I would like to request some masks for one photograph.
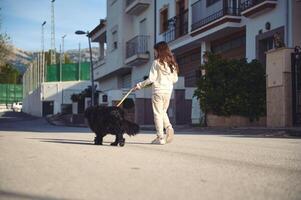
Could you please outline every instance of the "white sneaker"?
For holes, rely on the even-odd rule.
[[[165,138],[161,138],[158,136],[150,143],[153,144],[158,144],[162,145],[166,144]]]
[[[168,127],[166,130],[166,142],[169,143],[173,140],[174,134],[174,129],[172,127]]]

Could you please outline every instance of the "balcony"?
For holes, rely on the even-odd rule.
[[[135,37],[127,42],[126,43],[126,58],[125,63],[131,66],[138,66],[148,62],[150,58],[149,47],[148,48],[149,40],[149,36],[145,35],[139,35]]]
[[[93,67],[96,68],[100,67],[106,63],[106,57],[104,56],[105,57],[100,57],[99,60],[98,60],[94,62]]]
[[[143,12],[149,7],[150,3],[148,0],[126,0],[126,7],[125,12],[130,15],[139,15]]]
[[[277,4],[277,0],[243,0],[240,6],[241,10],[241,15],[243,15],[245,17],[249,17],[251,18],[260,14],[268,11],[275,8]]]
[[[203,1],[201,0],[191,5],[193,6],[192,7],[192,16],[191,35],[193,36],[211,29],[225,23],[229,22],[236,23],[240,23],[241,21],[240,12],[239,8],[225,6],[221,5],[221,9],[210,14],[203,16],[201,16],[201,11],[204,6]]]
[[[163,35],[164,41],[168,43],[173,41],[187,34],[188,32],[188,10],[185,10],[184,12],[179,15],[175,16],[176,17],[171,18],[166,22],[168,29],[167,31],[163,33]]]

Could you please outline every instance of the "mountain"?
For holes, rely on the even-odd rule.
[[[11,63],[22,74],[25,72],[27,67],[32,61],[36,56],[38,52],[36,52],[26,51],[16,47],[12,46],[11,45],[12,53],[9,57],[9,63]],[[68,50],[64,53],[68,55],[68,56],[72,62],[78,62],[79,58],[79,54],[78,50],[74,49],[72,50]],[[90,57],[89,48],[86,48],[81,50],[81,61],[84,62],[90,62]],[[93,61],[97,61],[99,53],[97,52],[99,52],[98,48],[94,47],[92,49],[92,59]]]
[[[8,56],[9,63],[11,63],[16,69],[20,71],[21,74],[23,74],[26,70],[27,67],[30,62],[32,62],[33,56],[34,58],[34,53],[29,51],[25,51],[21,49],[17,48],[13,46],[11,46],[12,54]]]
[[[78,62],[79,58],[79,50],[74,49],[72,50],[68,50],[65,52],[71,60],[73,62]],[[84,62],[90,62],[90,57],[89,48],[84,48],[86,49],[81,49],[81,61]],[[92,50],[92,59],[93,61],[97,61],[99,56],[99,49],[97,47],[93,47]]]

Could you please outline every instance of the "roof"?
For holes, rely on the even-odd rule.
[[[100,24],[98,25],[90,32],[88,36],[91,37],[95,34],[100,30],[106,26],[106,20],[105,19],[101,19],[100,22]]]

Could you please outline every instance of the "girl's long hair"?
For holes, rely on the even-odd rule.
[[[178,74],[179,72],[179,68],[177,62],[176,62],[174,57],[172,53],[169,48],[167,43],[163,41],[160,42],[154,45],[154,49],[157,51],[157,55],[156,58],[160,63],[161,64],[165,66],[164,62],[166,62],[172,73],[175,69]]]

